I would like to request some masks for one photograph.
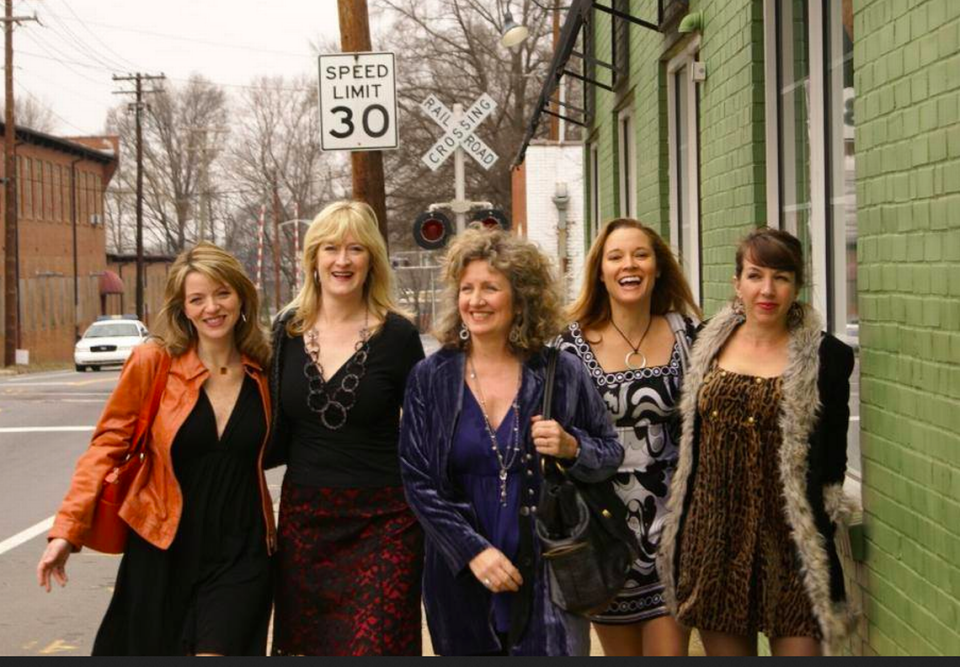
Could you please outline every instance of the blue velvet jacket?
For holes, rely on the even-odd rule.
[[[408,501],[427,534],[423,587],[423,599],[434,649],[441,655],[473,655],[498,652],[501,648],[493,623],[492,595],[473,576],[468,563],[491,544],[481,534],[474,510],[449,473],[448,461],[463,401],[465,356],[461,351],[443,349],[420,362],[409,375],[402,416],[399,449],[402,476]],[[598,481],[615,474],[624,454],[604,403],[580,361],[571,354],[559,354],[553,398],[553,416],[581,445],[577,460],[568,467],[568,473],[584,481]],[[509,652],[514,655],[586,655],[589,651],[589,628],[587,620],[567,614],[551,604],[538,542],[535,538],[535,576],[531,616],[521,642]],[[544,387],[545,365],[543,354],[534,355],[524,365],[519,405],[526,473],[521,498],[530,499],[520,510],[524,516],[534,512],[540,485],[540,463],[530,438],[530,418],[540,413]]]

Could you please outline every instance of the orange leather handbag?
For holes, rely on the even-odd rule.
[[[131,442],[131,445],[123,459],[106,475],[94,512],[91,526],[84,539],[84,545],[96,551],[111,554],[118,554],[124,551],[130,526],[119,515],[119,511],[129,491],[132,482],[142,466],[146,455],[146,443],[150,429],[158,411],[161,397],[166,385],[171,359],[168,354],[164,354],[152,386],[150,400],[143,405]]]

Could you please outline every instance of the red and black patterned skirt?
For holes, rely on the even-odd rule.
[[[303,486],[284,481],[281,495],[272,653],[276,655],[318,655],[341,656],[376,655],[422,655],[422,636],[420,600],[424,534],[406,502],[402,487],[370,488],[324,488]]]

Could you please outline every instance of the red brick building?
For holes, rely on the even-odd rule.
[[[18,349],[28,350],[30,361],[66,361],[72,358],[75,337],[102,313],[101,282],[109,289],[111,283],[102,278],[107,268],[104,222],[104,192],[117,167],[118,141],[117,137],[65,139],[18,127],[16,134],[18,219],[19,308],[20,318]],[[5,238],[0,234],[0,252],[5,252]],[[4,193],[0,190],[0,210],[4,210]],[[0,136],[7,130],[0,122]],[[0,160],[0,175],[4,166]]]

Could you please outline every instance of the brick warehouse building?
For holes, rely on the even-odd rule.
[[[17,163],[19,256],[20,334],[18,348],[28,350],[30,362],[71,360],[75,339],[100,313],[120,311],[105,310],[101,292],[109,293],[119,288],[106,272],[105,233],[103,219],[103,194],[117,166],[117,139],[91,138],[65,139],[23,128],[17,128]],[[74,228],[76,232],[76,310],[74,287]],[[0,122],[0,133],[7,128]],[[0,206],[5,196],[0,191]],[[0,248],[4,248],[4,239],[0,239]]]
[[[746,231],[761,225],[780,226],[798,235],[805,244],[812,286],[805,295],[825,316],[828,329],[857,349],[858,367],[853,378],[847,492],[863,501],[863,522],[840,536],[850,598],[864,611],[847,651],[854,654],[960,654],[960,1],[944,0],[574,0],[569,6],[548,77],[518,162],[546,110],[561,113],[584,124],[584,242],[588,245],[600,223],[617,216],[634,216],[659,229],[672,244],[708,317],[732,295],[734,248]],[[562,108],[549,101],[566,68],[589,79],[583,100]],[[609,12],[654,24],[645,27]]]

